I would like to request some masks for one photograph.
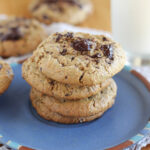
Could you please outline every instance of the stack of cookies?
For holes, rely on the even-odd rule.
[[[74,123],[85,122],[93,120],[99,117],[114,104],[117,91],[117,87],[115,81],[111,77],[120,71],[124,67],[125,61],[125,54],[121,47],[115,42],[108,38],[104,36],[98,35],[93,35],[82,33],[78,33],[65,32],[61,33],[57,33],[50,35],[45,41],[40,44],[35,52],[31,58],[24,62],[22,72],[23,70],[23,78],[30,84],[32,88],[30,94],[30,98],[33,106],[36,110],[39,115],[47,120],[50,120],[61,123]]]

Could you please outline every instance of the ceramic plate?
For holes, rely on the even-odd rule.
[[[144,141],[148,135],[150,130],[150,125],[149,121],[150,115],[150,84],[148,81],[135,71],[131,70],[127,67],[120,73],[114,77],[115,80],[118,86],[118,93],[115,105],[109,110],[100,118],[96,120],[89,123],[78,124],[74,125],[67,125],[55,123],[50,121],[46,121],[41,118],[37,115],[35,111],[32,107],[29,100],[29,94],[30,88],[28,84],[22,79],[21,74],[21,64],[12,64],[15,76],[14,80],[9,88],[0,98],[0,141],[13,149],[26,150],[31,148],[35,149],[46,150],[92,150],[115,149],[121,149],[131,147],[137,147],[139,142]]]

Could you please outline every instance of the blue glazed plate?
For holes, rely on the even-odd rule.
[[[15,77],[11,85],[7,91],[0,98],[0,141],[4,144],[6,144],[13,149],[26,150],[31,148],[35,149],[46,150],[92,150],[115,149],[121,149],[126,148],[130,146],[135,146],[140,141],[144,139],[150,132],[150,125],[149,121],[150,115],[150,93],[149,88],[150,84],[139,74],[127,67],[120,73],[114,77],[115,80],[118,86],[118,93],[115,105],[102,116],[101,118],[89,123],[86,123],[74,125],[65,125],[43,120],[43,119],[38,116],[35,111],[32,107],[29,101],[29,94],[30,88],[28,84],[22,79],[21,74],[21,64],[12,64],[15,76]],[[139,78],[135,77],[136,74]]]

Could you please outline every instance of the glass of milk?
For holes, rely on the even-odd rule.
[[[127,51],[128,56],[134,65],[140,65],[144,63],[150,63],[150,0],[111,0],[111,10],[112,26],[112,30],[113,38],[121,44],[123,48]]]

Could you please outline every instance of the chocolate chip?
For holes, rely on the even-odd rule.
[[[4,67],[2,66],[4,65],[0,64],[0,70]]]
[[[61,41],[59,40],[64,36],[62,34],[56,33],[57,36],[56,41],[57,42]]]
[[[95,61],[97,65],[99,62],[99,60],[95,59],[94,61]]]
[[[66,79],[69,77],[65,76],[65,80]]]
[[[83,78],[84,76],[84,72],[80,77],[79,79],[80,83]]]
[[[103,56],[99,53],[97,53],[92,56],[90,57],[93,58],[101,58]]]
[[[65,96],[69,96],[68,92],[66,95],[65,93]]]
[[[88,39],[84,39],[80,38],[72,42],[72,46],[75,50],[80,51],[90,51],[92,48],[92,41]]]
[[[61,51],[60,54],[64,56],[65,54],[66,56],[67,50],[68,49],[63,49],[62,53]]]
[[[72,57],[71,60],[72,61],[76,58],[74,57]]]
[[[54,81],[51,81],[48,83],[54,86]]]
[[[109,40],[105,37],[103,37],[102,39],[103,41],[107,41]]]
[[[103,51],[104,56],[105,56],[111,60],[114,60],[113,55],[113,48],[111,44],[107,45],[103,45],[99,48]]]
[[[70,39],[73,38],[73,33],[71,32],[67,32],[67,34],[65,34],[65,35],[67,39],[70,38]]]
[[[46,20],[50,19],[49,18],[47,15],[43,15],[42,18]]]
[[[4,34],[4,33],[0,35],[0,39],[1,41],[10,40],[15,40],[13,41],[18,40],[23,36],[19,29],[17,27],[13,27],[8,29],[10,30],[8,32]]]

